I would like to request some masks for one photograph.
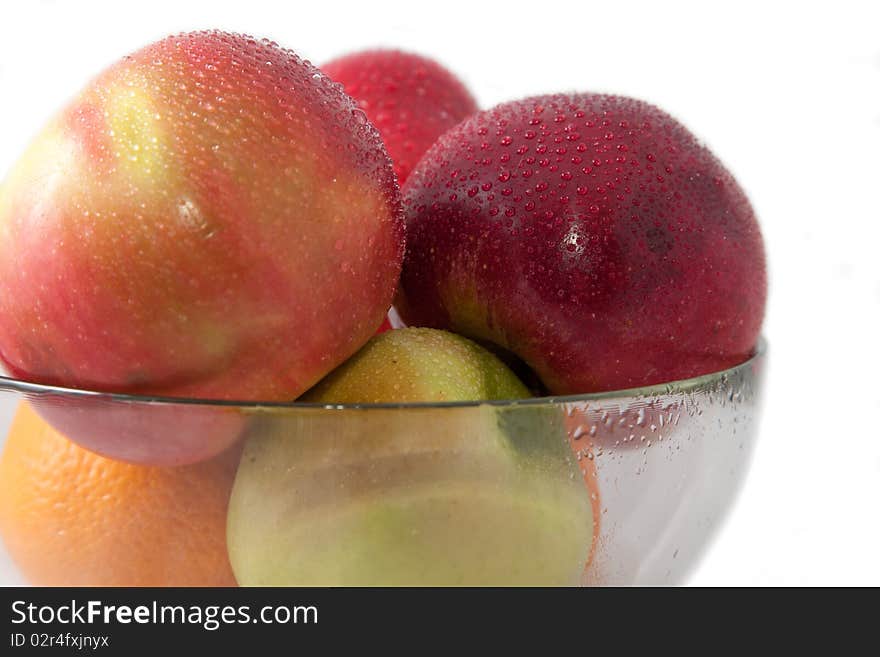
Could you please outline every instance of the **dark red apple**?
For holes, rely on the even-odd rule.
[[[392,50],[370,50],[351,54],[324,64],[321,68],[332,79],[343,84],[345,91],[355,99],[381,134],[401,183],[405,180],[416,163],[442,133],[478,110],[475,100],[465,86],[449,71],[433,60],[415,54]]]
[[[413,171],[403,188],[409,242],[396,306],[407,324],[445,328],[510,349],[534,369],[551,392],[561,394],[629,388],[690,377],[726,368],[749,358],[758,337],[766,302],[766,272],[763,242],[753,210],[740,186],[710,151],[670,115],[642,101],[604,94],[549,95],[507,103],[476,115],[444,134]]]

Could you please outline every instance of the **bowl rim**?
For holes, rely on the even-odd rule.
[[[555,395],[517,399],[419,402],[400,402],[331,404],[319,402],[234,400],[114,393],[36,383],[0,374],[0,393],[8,392],[17,393],[30,397],[59,397],[136,404],[165,405],[183,405],[197,407],[211,407],[249,411],[272,409],[314,409],[339,410],[463,408],[487,405],[503,407],[581,403],[619,398],[641,398],[675,394],[686,394],[745,373],[756,365],[767,353],[767,341],[762,334],[758,340],[749,358],[742,362],[729,368],[689,378],[638,387],[569,395]]]

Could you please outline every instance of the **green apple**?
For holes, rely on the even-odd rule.
[[[430,329],[401,329],[376,336],[357,354],[305,395],[304,400],[328,405],[378,403],[384,406],[283,409],[265,415],[252,426],[233,489],[228,520],[228,543],[233,569],[240,585],[359,586],[410,585],[567,585],[579,582],[592,542],[593,522],[589,496],[565,438],[561,415],[555,408],[532,403],[498,405],[487,403],[394,407],[401,402],[458,402],[524,398],[528,391],[505,365],[483,348],[454,334]]]
[[[529,396],[528,390],[498,358],[470,340],[449,332],[431,329],[410,328],[386,332],[370,341],[364,348],[326,377],[303,396],[301,400],[336,404],[465,401],[496,399],[521,399]]]

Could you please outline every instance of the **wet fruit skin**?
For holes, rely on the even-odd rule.
[[[380,324],[394,294],[404,245],[398,186],[381,138],[350,98],[309,63],[269,42],[220,32],[201,32],[168,37],[117,62],[92,82],[42,130],[0,189],[0,358],[10,374],[30,381],[105,391],[244,400],[291,400],[365,344]]]
[[[422,160],[403,187],[408,245],[396,307],[407,324],[445,328],[510,349],[532,367],[552,393],[563,394],[628,388],[690,377],[726,368],[745,360],[754,348],[762,322],[766,296],[766,267],[763,243],[755,215],[742,189],[720,162],[677,121],[644,101],[606,95],[576,94],[537,97],[508,103],[478,114],[446,133]]]
[[[0,536],[10,556],[31,584],[43,586],[236,586],[226,548],[225,529],[228,501],[240,454],[238,447],[197,465],[176,468],[136,466],[104,458],[75,445],[40,418],[28,404],[19,405],[0,459]]]
[[[356,100],[379,131],[393,161],[395,170],[402,185],[418,161],[441,134],[478,110],[477,103],[462,82],[449,71],[433,60],[415,54],[393,50],[372,50],[349,54],[322,65],[321,69],[334,80],[343,84],[346,92]]]
[[[468,339],[445,331],[411,327],[388,331],[374,337],[358,352],[301,397],[299,401],[341,404],[348,403],[388,403],[470,401],[489,399],[520,399],[529,397],[529,391],[501,361],[488,351]]]

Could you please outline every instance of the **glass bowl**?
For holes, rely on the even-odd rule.
[[[756,434],[766,350],[763,340],[750,360],[728,370],[696,378],[624,391],[494,402],[324,406],[300,403],[243,403],[125,396],[51,387],[0,377],[0,433],[6,442],[0,466],[0,527],[5,547],[0,556],[0,584],[77,585],[627,585],[680,584],[704,552],[739,489]],[[89,449],[75,448],[35,414]]]

